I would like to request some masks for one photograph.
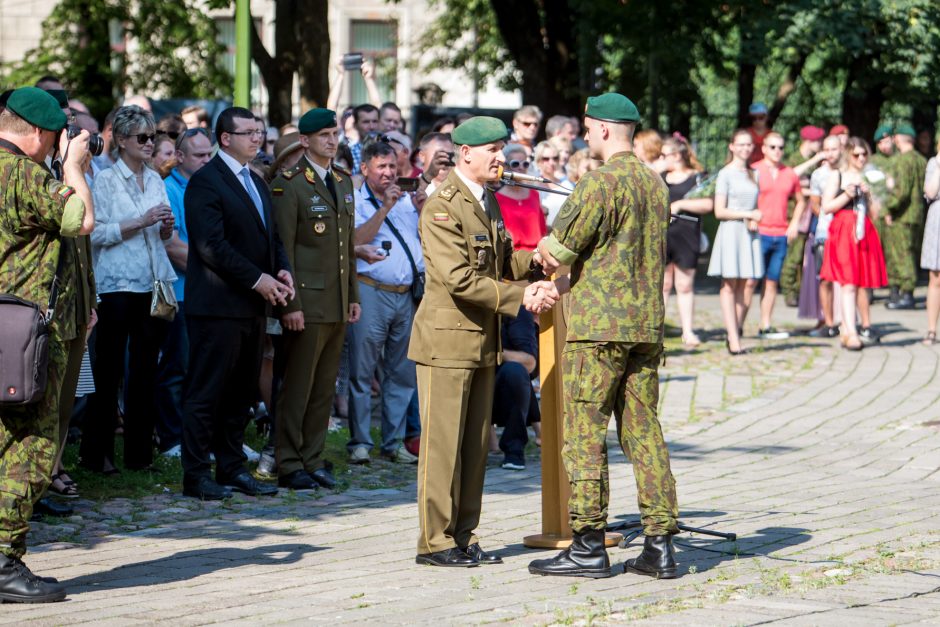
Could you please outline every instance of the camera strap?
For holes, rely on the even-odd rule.
[[[18,146],[7,140],[0,139],[0,148],[1,148],[17,156],[28,157]]]

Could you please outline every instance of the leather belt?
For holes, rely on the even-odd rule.
[[[401,294],[407,293],[411,291],[411,286],[405,285],[389,285],[380,283],[369,277],[363,275],[359,275],[358,280],[363,283],[377,289],[389,292]]]

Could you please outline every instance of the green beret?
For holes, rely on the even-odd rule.
[[[486,116],[476,116],[467,120],[455,128],[452,134],[452,140],[455,145],[477,146],[506,140],[509,134],[505,123],[497,118]]]
[[[332,110],[321,108],[312,109],[304,114],[301,118],[298,124],[298,129],[300,133],[305,135],[317,132],[325,128],[330,128],[338,126],[337,121],[336,113]]]
[[[624,95],[615,92],[611,92],[588,98],[585,112],[587,116],[604,121],[617,122],[640,122],[640,116],[637,108],[633,102]]]
[[[57,132],[66,126],[67,119],[65,114],[54,97],[42,89],[35,87],[23,87],[16,90],[9,96],[6,107],[32,125],[43,129]]]
[[[888,125],[882,125],[877,128],[874,134],[874,141],[877,142],[884,138],[893,135],[893,130],[892,126]]]
[[[909,124],[898,124],[894,129],[894,135],[904,135],[908,136],[912,138],[916,137],[916,133],[913,127]]]

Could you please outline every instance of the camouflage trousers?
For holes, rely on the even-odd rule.
[[[800,291],[802,279],[802,271],[805,247],[807,239],[807,234],[800,233],[793,242],[788,244],[787,251],[782,267],[780,279],[780,289],[785,297],[790,298],[798,299]]]
[[[675,482],[671,472],[669,456],[657,415],[659,393],[658,366],[662,356],[662,345],[649,343],[589,342],[569,342],[565,347],[563,380],[565,396],[562,459],[570,481],[569,517],[572,530],[578,533],[606,528],[609,497],[609,479],[606,437],[611,413],[615,415],[620,445],[633,464],[639,509],[646,535],[662,535],[676,532],[678,511]]]
[[[916,286],[917,276],[917,249],[920,243],[919,228],[914,225],[895,222],[890,226],[886,224],[883,228],[884,234],[882,241],[883,246],[889,285],[893,287],[897,287],[903,292],[912,292]]]
[[[42,496],[49,484],[59,446],[59,397],[68,357],[65,342],[53,336],[49,342],[48,380],[45,392],[40,401],[29,406],[0,408],[0,552],[10,557],[22,557],[26,551],[26,538],[34,504]]]

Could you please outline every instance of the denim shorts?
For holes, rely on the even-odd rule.
[[[765,270],[765,277],[779,283],[782,268],[787,251],[787,240],[786,236],[769,236],[761,234],[760,237],[761,249],[763,257]]]

